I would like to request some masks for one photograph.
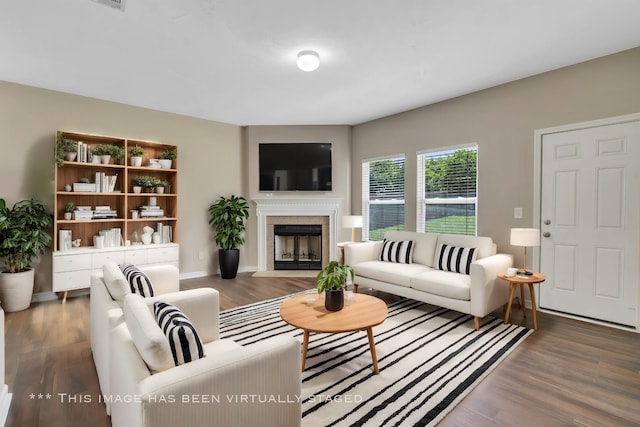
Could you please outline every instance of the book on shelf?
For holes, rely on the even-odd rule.
[[[173,239],[172,232],[172,226],[166,225],[161,222],[158,222],[157,225],[156,231],[160,234],[161,238],[161,243],[171,243]]]
[[[96,192],[105,193],[114,192],[117,179],[117,174],[113,175],[107,175],[103,172],[95,172],[95,180]]]
[[[118,247],[123,246],[122,237],[120,228],[112,228],[108,230],[100,230],[98,234],[104,237],[104,247]]]

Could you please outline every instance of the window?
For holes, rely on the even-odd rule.
[[[419,153],[417,169],[418,180],[417,187],[418,191],[417,204],[417,230],[428,232],[476,235],[477,189],[477,144],[472,146]]]
[[[387,230],[404,230],[404,191],[405,159],[403,155],[388,158],[372,160],[363,162],[363,192],[363,225],[362,234],[363,240],[381,240]]]

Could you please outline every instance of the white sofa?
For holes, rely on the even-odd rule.
[[[497,254],[496,246],[490,237],[398,231],[390,231],[385,234],[385,239],[393,241],[414,241],[411,263],[399,263],[379,260],[383,241],[372,241],[345,245],[345,263],[353,267],[355,275],[354,286],[357,293],[358,286],[367,287],[473,315],[477,331],[480,327],[480,319],[508,302],[508,286],[496,279],[498,273],[504,271],[513,264],[513,256],[506,254]],[[438,268],[439,251],[443,244],[451,248],[474,248],[477,258],[470,264],[469,275]]]
[[[114,262],[108,262],[103,265],[103,271],[92,275],[90,290],[90,336],[92,353],[97,372],[102,395],[108,396],[110,392],[110,364],[111,332],[116,326],[124,321],[122,307],[125,298],[130,292],[128,284],[118,265]],[[179,271],[175,266],[167,265],[140,267],[149,278],[153,286],[155,295],[162,295],[179,292]],[[110,415],[110,403],[106,401],[106,411]]]
[[[111,419],[113,427],[214,426],[272,426],[276,427],[301,426],[301,403],[300,343],[294,337],[276,337],[256,344],[241,346],[231,340],[219,339],[218,292],[210,288],[194,289],[201,295],[197,298],[189,298],[182,292],[151,298],[142,298],[137,295],[128,295],[123,306],[125,321],[112,330],[111,367]],[[154,360],[173,360],[168,344],[153,315],[153,304],[157,299],[176,306],[191,320],[203,343],[206,357],[156,372],[150,370]]]

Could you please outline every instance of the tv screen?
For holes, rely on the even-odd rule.
[[[260,143],[259,148],[259,191],[332,191],[332,148],[331,143]]]

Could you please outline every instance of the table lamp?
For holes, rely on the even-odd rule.
[[[534,274],[526,269],[527,247],[535,247],[540,245],[540,230],[532,228],[511,228],[510,242],[512,246],[524,246],[524,268],[517,271],[517,274],[529,276]]]
[[[352,228],[352,234],[351,241],[355,243],[355,228],[362,228],[363,222],[362,216],[348,215],[350,216],[342,216],[342,223],[344,228]]]

